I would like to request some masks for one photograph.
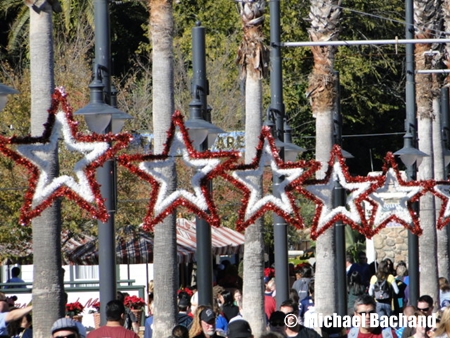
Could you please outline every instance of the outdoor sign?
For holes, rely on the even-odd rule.
[[[231,131],[233,132],[217,134],[218,135],[214,143],[209,149],[214,152],[230,150],[236,150],[241,152],[245,151],[245,131]],[[150,152],[153,148],[153,144],[154,136],[150,133],[145,132],[143,133],[139,133],[133,134],[133,140],[131,145],[135,147],[142,147],[145,152]]]

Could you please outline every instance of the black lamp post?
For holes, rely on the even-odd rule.
[[[337,221],[334,226],[335,228],[336,254],[337,270],[336,269],[337,289],[337,305],[338,303],[337,314],[340,316],[345,316],[348,310],[347,305],[347,282],[345,262],[346,262],[345,231],[345,224],[341,221]],[[336,99],[334,115],[334,132],[335,144],[342,146],[342,117],[340,109],[340,87],[339,72],[335,71],[336,81],[336,91],[337,95]],[[345,194],[345,190],[337,179],[335,183],[333,194],[333,207],[336,208],[341,206],[345,206],[346,202]],[[347,152],[342,151],[343,156],[347,158],[353,156]]]
[[[218,134],[224,131],[210,123],[210,109],[207,104],[207,96],[209,93],[209,85],[206,77],[205,28],[201,26],[201,22],[196,22],[196,26],[192,30],[193,73],[192,85],[191,90],[192,96],[192,100],[189,105],[190,117],[185,124],[188,129],[189,135],[197,149],[201,151],[208,149],[208,140],[213,141]],[[196,241],[197,275],[197,287],[199,294],[199,304],[213,304],[212,285],[213,284],[211,230],[210,225],[202,218],[196,216]]]
[[[427,155],[415,148],[417,141],[416,133],[417,129],[415,97],[415,87],[414,76],[415,72],[414,61],[414,44],[406,44],[406,85],[405,89],[406,103],[406,119],[405,124],[404,147],[393,155],[399,155],[406,167],[408,179],[415,180],[417,176],[417,172],[416,161]],[[416,306],[419,294],[419,263],[418,240],[418,236],[408,231],[408,257],[409,287],[409,303]],[[414,23],[413,0],[407,0],[405,13],[406,21],[406,30],[405,28],[406,39],[414,39]],[[416,201],[413,205],[413,210],[418,213],[418,204]]]
[[[280,148],[280,158],[283,160],[295,160],[298,154],[306,150],[291,143],[291,130],[287,124],[285,114],[285,107],[283,101],[282,72],[281,44],[280,7],[280,0],[270,1],[270,43],[271,47],[270,52],[270,61],[271,65],[270,80],[271,101],[268,116],[269,123],[275,126],[275,135],[277,148]],[[273,214],[274,238],[275,273],[276,291],[276,301],[278,306],[285,300],[289,298],[289,281],[288,258],[287,225],[285,219],[275,213]],[[284,178],[277,175],[273,175],[273,185],[276,186],[281,184]]]
[[[116,197],[115,186],[115,169],[114,160],[110,159],[101,167],[97,169],[97,179],[100,186],[101,195],[105,199],[105,203],[109,216],[108,220],[105,222],[98,221],[99,259],[100,301],[102,305],[101,318],[101,324],[106,323],[105,304],[111,300],[116,299],[116,278],[115,223],[114,219],[116,207],[115,204]],[[84,116],[90,130],[99,133],[108,132],[114,129],[118,133],[123,126],[124,120],[132,118],[128,114],[108,105],[103,102],[103,84],[98,78],[98,72],[90,86],[90,103],[85,107],[75,112],[75,115],[82,115]]]
[[[79,110],[74,115],[84,115],[90,130],[98,133],[119,132],[123,126],[125,120],[133,117],[109,105],[111,101],[111,85],[110,81],[111,59],[109,13],[109,0],[94,0],[95,26],[95,50],[94,79],[90,85],[90,103],[85,107]],[[98,221],[99,257],[100,302],[102,306],[101,317],[101,326],[106,323],[105,307],[107,302],[116,299],[116,283],[115,222],[114,216],[116,208],[115,203],[115,169],[114,160],[107,160],[104,165],[97,170],[97,179],[100,186],[101,195],[105,199],[105,203],[109,216],[106,222]]]
[[[285,109],[283,101],[282,82],[282,69],[280,39],[280,0],[275,0],[270,2],[270,42],[271,46],[270,53],[270,60],[272,69],[270,76],[271,103],[269,109],[272,116],[273,113],[274,119],[276,136],[282,143],[284,140],[284,117]],[[277,308],[285,300],[289,298],[289,282],[288,259],[287,230],[287,223],[282,217],[275,213],[273,215],[273,223],[275,267],[276,297]],[[276,186],[280,185],[284,178],[277,175],[273,175],[273,185]],[[280,158],[284,161],[284,150],[282,147],[280,153]]]

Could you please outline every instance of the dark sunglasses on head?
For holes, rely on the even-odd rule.
[[[429,311],[429,307],[425,308],[417,308],[417,310],[424,312],[425,312]]]
[[[283,322],[270,322],[270,325],[276,327],[276,326],[280,326],[281,328],[281,326],[285,326],[285,323]]]
[[[75,334],[68,334],[70,335],[55,336],[52,338],[77,338],[77,335]]]

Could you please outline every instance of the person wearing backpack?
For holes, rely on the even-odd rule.
[[[399,291],[397,284],[393,275],[389,273],[389,268],[387,262],[384,260],[379,264],[377,273],[371,277],[370,282],[369,291],[369,295],[374,297],[376,301],[376,311],[379,316],[390,316],[392,313],[392,306],[393,292],[398,295]]]

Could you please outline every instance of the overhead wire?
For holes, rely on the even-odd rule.
[[[365,16],[367,16],[382,20],[387,21],[394,23],[400,24],[406,27],[407,23],[403,20],[389,18],[384,16],[366,12],[347,7],[339,5],[334,5],[335,8],[339,8],[343,10],[351,12]],[[427,32],[435,32],[430,35],[435,37],[439,37],[443,35],[450,35],[450,32],[444,31],[437,29],[431,29],[427,27]],[[305,8],[310,5],[306,2],[303,2],[299,5]],[[421,31],[420,27],[413,25],[414,31]],[[323,1],[322,4],[330,4],[326,1]],[[244,2],[246,1],[238,0],[235,2]],[[272,1],[268,0],[267,3]]]

